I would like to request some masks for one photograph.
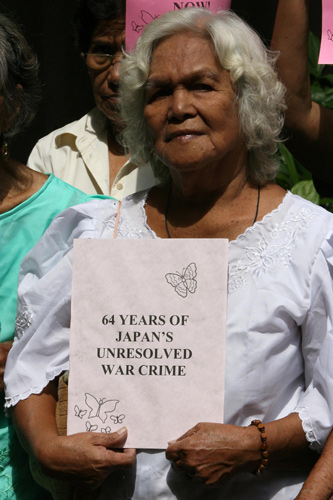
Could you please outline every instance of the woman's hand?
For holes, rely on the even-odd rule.
[[[2,393],[4,390],[4,382],[3,378],[7,359],[8,354],[12,346],[13,342],[11,341],[8,341],[0,343],[0,392]]]
[[[80,486],[85,486],[91,489],[97,488],[115,468],[127,468],[132,466],[135,460],[136,455],[135,450],[131,449],[113,448],[124,445],[127,437],[127,431],[125,427],[116,432],[108,434],[87,432],[89,433],[80,433],[68,436],[59,436],[47,441],[47,443],[39,442],[38,448],[35,448],[35,456],[44,474],[56,478],[69,481]]]
[[[135,449],[123,449],[127,436],[127,429],[123,428],[116,432],[108,434],[87,432],[66,436],[59,436],[56,425],[55,417],[57,393],[57,384],[55,380],[50,382],[40,394],[32,395],[18,403],[12,410],[13,421],[22,444],[26,451],[36,459],[41,468],[43,473],[51,477],[68,481],[73,484],[93,489],[101,485],[108,475],[117,468],[124,468],[131,467],[135,460]]]
[[[175,441],[170,442],[166,452],[166,458],[174,462],[175,467],[186,472],[190,476],[199,479],[206,484],[215,485],[234,474],[243,471],[254,471],[261,463],[261,454],[260,450],[261,440],[258,430],[254,426],[245,428],[231,425],[208,423],[200,423]]]
[[[239,472],[255,472],[261,463],[262,458],[261,451],[261,437],[257,427],[252,425],[244,428],[239,426],[209,423],[200,423],[175,441],[170,442],[166,452],[166,457],[174,463],[175,467],[185,471],[188,475],[201,480],[206,484],[214,485]],[[269,456],[268,467],[278,471],[295,470],[309,470],[313,465],[316,458],[316,452],[311,451],[306,440],[301,421],[297,413],[292,413],[286,417],[272,422],[265,423]]]

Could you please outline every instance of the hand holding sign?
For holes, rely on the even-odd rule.
[[[253,428],[213,423],[199,423],[178,439],[169,443],[169,446],[166,451],[166,458],[171,460],[176,468],[186,472],[188,476],[199,479],[205,484],[216,485],[238,472],[251,472],[256,469],[257,462],[261,459],[260,450],[260,439],[257,432]]]

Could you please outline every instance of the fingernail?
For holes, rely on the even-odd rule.
[[[168,445],[173,444],[177,441],[176,440],[172,440],[168,442]]]
[[[116,431],[118,435],[122,435],[126,433],[127,431],[127,429],[124,425],[123,427],[119,429]]]

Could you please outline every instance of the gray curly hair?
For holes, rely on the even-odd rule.
[[[41,93],[41,88],[38,76],[39,65],[36,57],[27,43],[20,29],[14,22],[4,15],[0,14],[0,92],[3,97],[9,116],[13,115],[14,118],[9,129],[3,132],[2,136],[8,138],[12,137],[21,129],[29,124],[35,116],[40,99]]]
[[[248,177],[251,182],[262,185],[275,177],[278,165],[273,156],[277,149],[277,145],[284,120],[285,100],[285,88],[279,80],[274,69],[276,55],[267,50],[257,34],[235,14],[226,10],[215,15],[206,9],[194,8],[168,12],[148,25],[139,40],[135,51],[127,56],[123,62],[121,76],[121,112],[126,125],[119,138],[134,162],[139,165],[150,162],[157,177],[163,181],[169,176],[167,168],[157,156],[143,117],[146,91],[145,86],[149,73],[151,59],[154,49],[161,40],[178,33],[190,32],[209,40],[222,68],[229,70],[231,80],[235,86],[239,110],[240,132],[244,136],[249,158],[248,165]]]

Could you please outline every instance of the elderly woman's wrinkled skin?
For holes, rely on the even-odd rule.
[[[99,70],[88,68],[92,86],[95,101],[97,106],[110,121],[119,121],[119,81],[120,75],[121,57],[115,57],[112,63],[107,69]],[[94,53],[101,53],[114,54],[118,56],[123,56],[122,49],[125,42],[125,21],[123,17],[119,19],[110,21],[106,20],[101,20],[94,30],[89,48],[89,52]]]

